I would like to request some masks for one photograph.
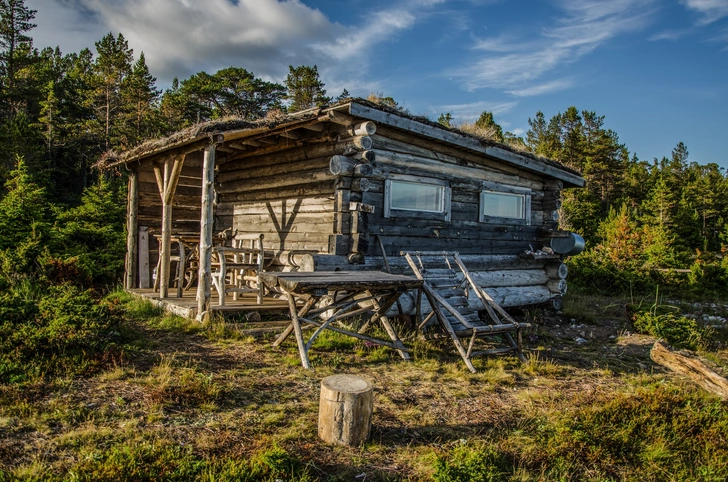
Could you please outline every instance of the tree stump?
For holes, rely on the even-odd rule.
[[[322,380],[321,385],[319,418],[318,433],[320,438],[326,442],[342,445],[355,446],[360,445],[368,439],[370,432],[373,407],[373,386],[367,381],[354,375],[333,375]]]

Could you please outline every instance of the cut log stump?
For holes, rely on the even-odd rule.
[[[686,375],[703,388],[708,391],[719,396],[724,400],[728,399],[728,381],[700,361],[697,357],[684,355],[674,351],[664,341],[658,341],[654,345],[650,352],[651,360],[674,371]]]
[[[321,439],[329,443],[351,446],[358,446],[362,444],[368,439],[370,432],[373,407],[373,386],[368,381],[353,375],[333,375],[322,380],[321,385],[318,435]]]

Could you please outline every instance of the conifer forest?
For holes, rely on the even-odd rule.
[[[374,441],[361,451],[324,449],[315,441],[318,377],[366,365],[372,377],[395,377],[387,367],[402,363],[387,352],[328,336],[314,374],[300,372],[293,346],[283,358],[270,355],[269,342],[254,343],[219,320],[208,327],[165,314],[121,291],[126,239],[127,174],[123,167],[101,172],[93,167],[106,151],[122,151],[204,121],[229,117],[256,120],[279,112],[292,112],[349,98],[349,92],[329,96],[316,66],[290,66],[287,78],[280,83],[263,80],[241,65],[195,74],[160,88],[142,53],[133,51],[122,33],[110,33],[79,53],[33,44],[35,13],[20,0],[0,0],[0,309],[0,480],[340,480],[396,480],[724,480],[728,475],[726,402],[697,393],[686,382],[664,385],[667,375],[636,367],[650,360],[632,352],[610,361],[577,342],[559,346],[555,336],[535,332],[525,337],[534,354],[523,366],[517,361],[482,361],[479,375],[465,374],[455,358],[438,370],[439,353],[417,344],[416,361],[392,394],[382,395]],[[568,259],[570,289],[564,304],[565,321],[557,323],[546,314],[524,311],[534,324],[556,324],[585,340],[607,316],[614,335],[602,344],[615,343],[627,332],[635,335],[666,339],[676,347],[697,351],[725,367],[724,333],[666,305],[725,305],[728,280],[728,179],[722,166],[695,162],[680,138],[659,158],[639,159],[610,127],[609,119],[586,106],[568,106],[553,115],[535,111],[523,138],[503,130],[489,111],[471,125],[444,113],[435,121],[465,132],[486,132],[491,140],[559,162],[582,173],[586,188],[564,190],[559,227],[579,233],[586,241],[586,251]],[[479,421],[455,420],[449,407],[469,404]],[[530,394],[501,401],[499,393],[527,386]],[[234,373],[222,360],[228,355],[247,368]],[[379,92],[369,99],[408,110]],[[584,351],[579,362],[562,354],[572,349]],[[552,384],[538,397],[539,379]]]

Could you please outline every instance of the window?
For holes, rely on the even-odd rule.
[[[512,186],[500,185],[488,182],[484,182],[480,197],[480,222],[487,222],[505,224],[530,224],[530,202],[531,198],[529,189]]]
[[[428,184],[399,181],[393,181],[390,183],[391,195],[390,209],[396,209],[431,212],[444,212],[444,186],[440,186]]]
[[[432,217],[449,221],[451,190],[446,181],[408,176],[398,175],[388,179],[385,183],[384,217],[393,217],[399,214],[411,217]]]

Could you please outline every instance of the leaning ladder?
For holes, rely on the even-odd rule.
[[[471,361],[473,357],[478,356],[509,353],[514,352],[523,363],[527,360],[522,351],[522,329],[530,327],[530,323],[521,323],[517,322],[481,288],[477,285],[457,252],[402,252],[415,275],[422,283],[422,290],[433,310],[423,319],[420,312],[419,299],[417,305],[419,323],[418,330],[423,330],[432,317],[436,317],[441,327],[450,337],[468,369],[472,372],[477,372]],[[492,323],[486,323],[478,319],[467,319],[430,285],[423,274],[425,270],[420,256],[444,256],[446,264],[450,266],[449,257],[453,259],[464,276],[463,285],[467,284],[483,305]],[[486,350],[475,351],[474,348],[477,337],[503,335],[509,347]],[[467,349],[464,347],[463,340],[470,336]],[[419,266],[414,262],[413,255],[418,258]],[[512,335],[515,331],[515,340]]]

